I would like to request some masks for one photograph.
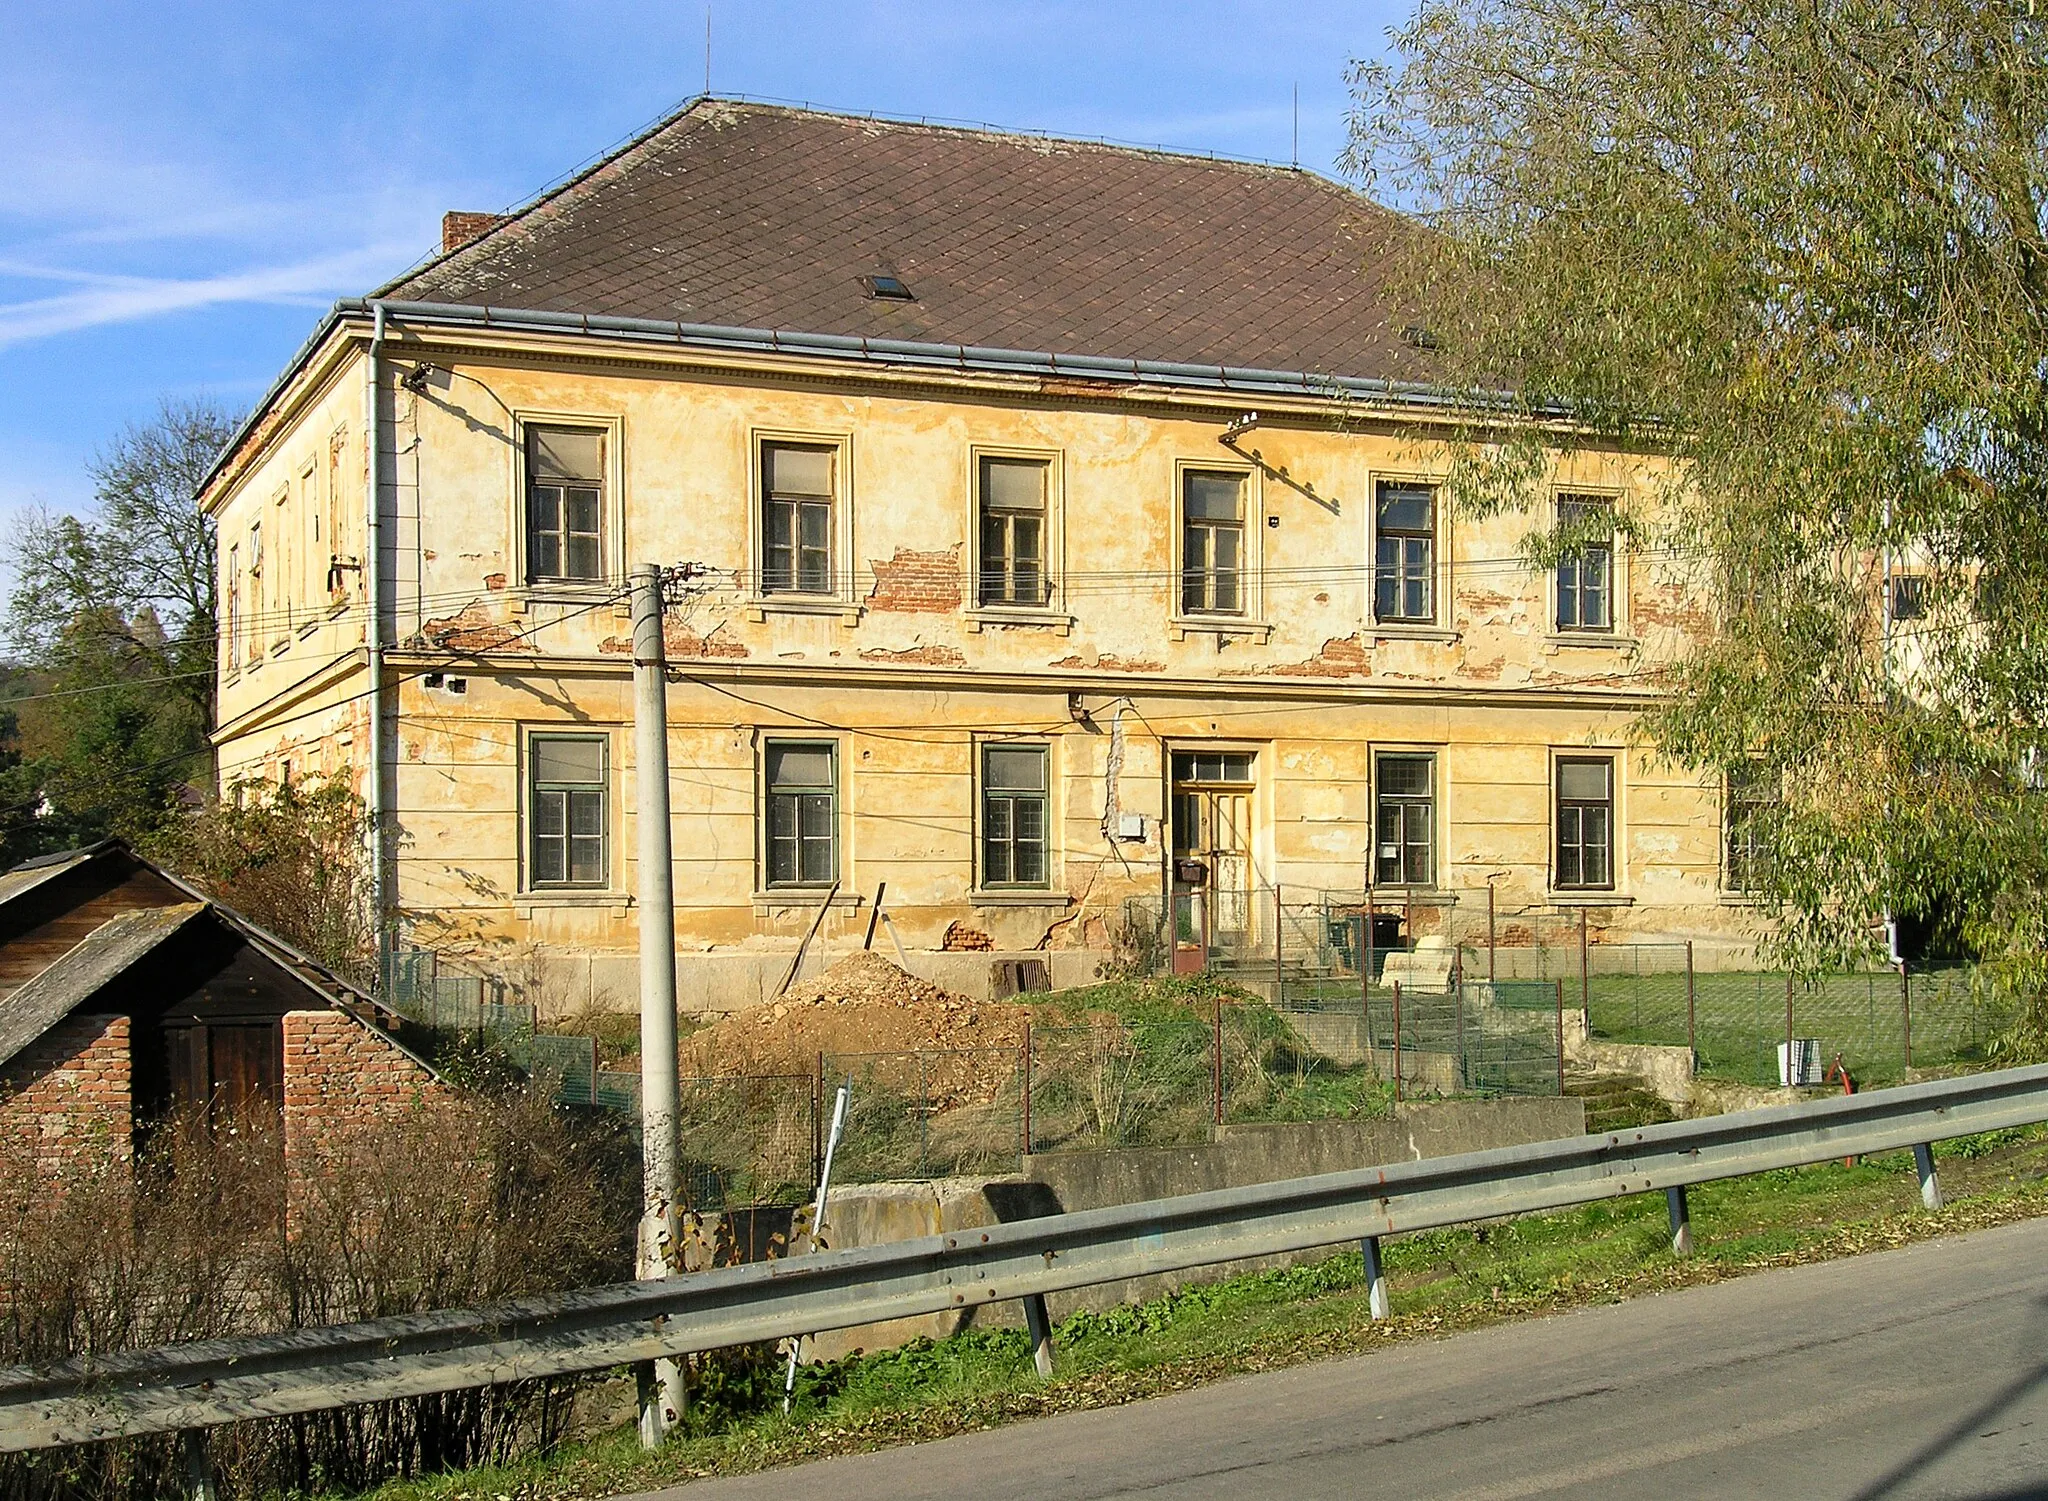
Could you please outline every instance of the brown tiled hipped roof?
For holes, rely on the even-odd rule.
[[[501,226],[386,288],[382,296],[405,299],[1364,377],[1427,378],[1388,301],[1383,269],[1393,237],[1413,231],[1406,220],[1309,171],[970,129],[899,123],[748,103],[701,100]],[[881,272],[902,278],[915,301],[874,299],[860,278]]]

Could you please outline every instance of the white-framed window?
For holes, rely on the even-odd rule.
[[[247,659],[251,664],[259,661],[262,654],[264,630],[263,618],[268,608],[265,586],[265,572],[263,546],[263,526],[260,519],[250,525],[247,536],[248,580],[248,604],[250,616],[250,628],[247,632]]]
[[[1051,824],[1050,747],[1042,742],[984,742],[979,748],[980,819],[979,838],[980,855],[979,884],[985,890],[1049,888],[1052,879],[1050,838]]]
[[[1434,882],[1437,835],[1436,755],[1430,751],[1399,751],[1378,752],[1374,759],[1375,884],[1429,887]]]
[[[344,602],[348,593],[348,570],[342,565],[349,561],[342,552],[343,539],[348,535],[346,520],[351,487],[347,481],[347,430],[345,426],[336,430],[329,439],[327,453],[326,524],[324,529],[325,573],[322,584],[332,603]]]
[[[976,554],[976,607],[992,609],[1044,609],[1051,604],[1054,577],[1053,548],[1055,537],[1055,464],[1049,455],[975,451]]]
[[[523,428],[525,518],[524,529],[525,577],[529,585],[600,583],[607,575],[609,506],[609,434],[605,427],[532,422]]]
[[[1376,622],[1406,625],[1434,625],[1437,621],[1437,574],[1439,558],[1439,494],[1435,484],[1385,479],[1375,482],[1374,511],[1373,617]]]
[[[269,606],[265,634],[274,645],[281,645],[288,639],[293,619],[294,593],[292,531],[289,509],[291,492],[288,487],[279,490],[274,499],[272,509],[271,546],[274,554],[269,572]]]
[[[761,866],[765,889],[823,887],[839,878],[839,748],[835,740],[769,738],[762,745]]]
[[[527,830],[526,873],[529,890],[606,889],[611,880],[609,736],[602,733],[533,731],[527,737]]]
[[[1585,536],[1567,555],[1560,559],[1553,573],[1554,627],[1560,633],[1609,633],[1615,629],[1615,502],[1612,496],[1589,494],[1561,494],[1556,501],[1560,525]]]
[[[1177,502],[1180,567],[1179,613],[1184,616],[1244,616],[1250,613],[1249,590],[1254,545],[1251,486],[1248,470],[1186,466],[1179,468]]]
[[[1610,754],[1558,754],[1553,766],[1554,796],[1554,887],[1561,891],[1603,891],[1615,888],[1615,792],[1616,758]]]
[[[840,581],[835,576],[839,450],[835,444],[763,440],[760,449],[760,487],[761,591],[764,595],[787,594],[830,596],[838,592]]]

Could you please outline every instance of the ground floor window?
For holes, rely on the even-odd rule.
[[[603,735],[536,734],[529,740],[529,879],[533,888],[604,887],[609,879],[609,821],[608,741]]]
[[[1556,822],[1555,882],[1558,889],[1613,889],[1613,783],[1614,763],[1612,757],[1558,757],[1555,770]]]
[[[1048,748],[1042,745],[986,745],[982,751],[982,885],[987,888],[1015,887],[1042,888],[1049,884],[1048,841],[1049,809]]]
[[[1376,840],[1375,882],[1384,885],[1429,886],[1433,879],[1435,757],[1431,754],[1382,754],[1376,759],[1375,818]]]
[[[837,746],[831,742],[770,741],[765,750],[766,807],[764,865],[768,887],[828,885],[838,877],[837,834],[838,821]]]

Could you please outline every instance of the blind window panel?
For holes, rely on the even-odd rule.
[[[601,484],[604,476],[604,432],[600,429],[536,427],[528,429],[528,471],[530,479],[568,483]]]

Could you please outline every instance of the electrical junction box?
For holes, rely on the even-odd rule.
[[[1780,1086],[1816,1086],[1822,1083],[1821,1043],[1818,1039],[1803,1038],[1777,1044]]]
[[[1119,840],[1127,842],[1143,842],[1146,836],[1146,821],[1144,815],[1137,813],[1123,813],[1118,816],[1117,829],[1117,836]]]

